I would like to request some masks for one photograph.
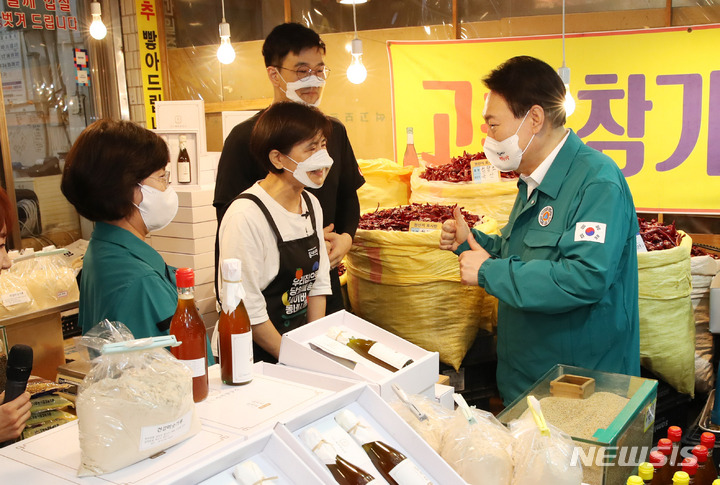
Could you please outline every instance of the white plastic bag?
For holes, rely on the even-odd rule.
[[[391,401],[390,405],[439,455],[442,451],[446,432],[454,416],[453,412],[445,408],[430,398],[420,395],[413,395],[407,396],[403,394],[400,400]],[[403,396],[408,402],[403,402]]]
[[[464,480],[471,484],[496,485],[510,485],[513,471],[512,453],[513,437],[509,432],[491,413],[473,408],[469,408],[460,395],[456,394],[456,399],[459,405],[447,427],[441,456],[447,461]]]
[[[573,460],[575,445],[571,438],[556,427],[546,424],[537,399],[532,396],[528,396],[528,405],[532,412],[526,414],[522,417],[508,424],[510,431],[515,440],[513,450],[514,471],[512,485],[533,485],[542,484],[565,485],[581,485],[583,477],[582,467],[579,460]]]
[[[200,422],[195,410],[192,389],[192,376],[190,370],[163,347],[175,340],[174,336],[135,340],[114,344],[119,350],[106,346],[103,355],[94,360],[92,368],[81,385],[76,404],[78,419],[81,461],[77,476],[100,475],[118,470],[164,450],[200,432]]]

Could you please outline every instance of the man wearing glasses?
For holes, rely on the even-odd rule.
[[[319,199],[322,208],[325,227],[325,241],[329,252],[332,293],[327,300],[327,314],[343,309],[337,266],[350,249],[359,220],[359,203],[356,190],[365,182],[360,172],[345,128],[339,120],[331,118],[332,132],[327,141],[327,149],[334,162],[321,189],[307,189]],[[296,23],[286,23],[275,27],[265,40],[262,50],[269,80],[273,86],[273,102],[291,101],[317,107],[322,97],[323,89],[330,70],[324,64],[325,44],[313,30]],[[219,227],[226,209],[236,196],[267,175],[263,166],[252,158],[249,147],[250,135],[262,111],[234,128],[225,141],[219,163],[213,203],[216,209]],[[218,249],[216,240],[216,266],[217,270]]]

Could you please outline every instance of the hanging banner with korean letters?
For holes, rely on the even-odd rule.
[[[164,100],[162,76],[162,63],[159,42],[157,13],[155,0],[136,0],[136,13],[138,28],[140,59],[143,87],[143,97],[146,115],[146,128],[151,129],[156,129],[155,102]]]
[[[566,64],[571,70],[570,90],[578,106],[565,125],[573,129],[584,142],[612,157],[627,177],[638,212],[663,212],[720,214],[720,57],[716,54],[720,41],[720,25],[566,35]],[[441,163],[453,156],[481,151],[487,131],[482,115],[486,90],[481,79],[506,60],[517,55],[528,55],[542,59],[555,68],[562,65],[562,40],[560,35],[534,37],[464,40],[437,42],[388,42],[392,88],[393,116],[396,160],[402,160],[406,127],[413,126],[415,147],[424,159]]]

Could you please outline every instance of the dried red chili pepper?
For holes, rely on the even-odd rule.
[[[683,235],[677,232],[674,220],[671,224],[664,225],[655,219],[648,221],[638,216],[638,221],[640,228],[640,234],[648,251],[653,251],[657,250],[670,249],[680,245]]]
[[[358,227],[365,230],[408,231],[410,222],[414,221],[433,222],[437,222],[441,223],[448,219],[452,219],[454,209],[457,205],[448,206],[436,204],[422,204],[414,203],[412,204],[389,209],[377,210],[371,213],[364,214],[360,219]],[[469,226],[472,227],[482,219],[480,216],[474,215],[460,209]]]
[[[486,159],[484,152],[473,154],[468,154],[465,150],[461,156],[452,158],[449,163],[437,166],[428,166],[425,171],[420,174],[420,177],[429,181],[464,182],[468,182],[472,181],[472,175],[471,162],[475,160],[481,160]],[[500,172],[501,177],[509,179],[518,177],[517,172]]]

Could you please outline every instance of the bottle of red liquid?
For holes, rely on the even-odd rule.
[[[660,483],[659,480],[660,474],[663,467],[666,464],[667,460],[666,456],[660,451],[652,451],[649,456],[649,462],[654,469],[651,480],[645,482],[652,485],[656,485]]]
[[[669,426],[667,433],[667,437],[672,443],[671,464],[673,467],[673,473],[678,471],[682,471],[681,464],[682,460],[680,452],[680,447],[682,435],[682,429],[677,426]]]
[[[707,467],[708,463],[708,449],[702,445],[698,445],[693,448],[692,452],[696,459],[698,464],[698,469],[695,478],[695,485],[711,485],[713,481],[717,476],[714,470],[711,470]]]
[[[179,268],[176,273],[176,277],[178,296],[178,304],[170,326],[170,334],[175,335],[178,342],[183,342],[180,346],[171,348],[172,354],[190,368],[193,376],[193,396],[194,402],[199,402],[205,399],[208,394],[206,331],[205,325],[196,308],[194,297],[194,271],[190,268]]]
[[[688,485],[695,485],[699,482],[694,481],[698,470],[698,464],[697,460],[693,457],[688,457],[683,460],[681,464],[682,471],[686,473],[689,477]]]
[[[667,485],[672,483],[674,473],[670,461],[672,453],[672,443],[668,438],[663,438],[658,441],[657,448],[657,453],[661,453],[665,459],[661,468],[657,468],[651,485]],[[651,454],[651,460],[652,458],[652,452]]]
[[[717,477],[717,470],[716,465],[713,454],[714,449],[716,441],[716,438],[714,434],[709,432],[704,432],[701,436],[701,445],[706,447],[708,450],[707,468]]]
[[[221,266],[222,278],[221,300],[223,304],[218,326],[219,338],[219,352],[222,382],[226,384],[233,385],[247,384],[252,380],[253,348],[251,323],[243,302],[244,294],[241,281],[241,264],[240,260],[233,258],[224,259]]]

